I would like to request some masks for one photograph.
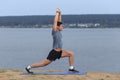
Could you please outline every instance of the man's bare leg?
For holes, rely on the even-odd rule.
[[[62,57],[61,55],[62,58],[67,57],[69,58],[69,66],[73,66],[74,64],[74,57],[73,52],[65,50],[62,51]]]
[[[41,62],[36,63],[31,65],[31,68],[35,68],[42,67],[46,66],[52,62],[53,61],[51,61],[47,59]]]
[[[34,72],[30,71],[31,68],[35,68],[42,67],[46,66],[52,62],[53,61],[51,61],[47,59],[45,60],[44,61],[33,64],[27,67],[26,66],[26,70],[28,73],[32,73]]]
[[[69,67],[70,65],[69,71],[73,71],[78,72],[78,71],[74,69],[74,55],[72,51],[63,50],[62,53],[62,57],[61,55],[62,58],[67,57],[69,58]]]

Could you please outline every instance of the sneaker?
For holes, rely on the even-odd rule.
[[[74,72],[80,72],[74,69],[69,69],[69,71]]]
[[[33,74],[33,72],[31,71],[29,71],[31,70],[26,67],[25,69],[29,74]]]

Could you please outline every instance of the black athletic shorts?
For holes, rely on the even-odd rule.
[[[56,59],[60,59],[62,54],[62,50],[58,52],[59,51],[55,51],[54,49],[50,51],[48,56],[47,59],[51,61],[55,61]]]

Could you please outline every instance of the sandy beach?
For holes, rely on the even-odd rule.
[[[120,73],[114,73],[100,72],[94,72],[90,71],[85,75],[41,75],[43,74],[37,75],[21,75],[22,72],[25,72],[25,70],[7,70],[1,69],[0,72],[0,80],[120,80]],[[39,70],[35,71],[36,72],[45,72],[41,70],[37,71]]]

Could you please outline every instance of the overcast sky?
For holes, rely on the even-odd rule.
[[[57,7],[61,8],[63,14],[120,14],[120,0],[0,0],[0,16],[11,16],[16,15],[14,16],[19,15],[54,15],[55,13],[55,11]]]

